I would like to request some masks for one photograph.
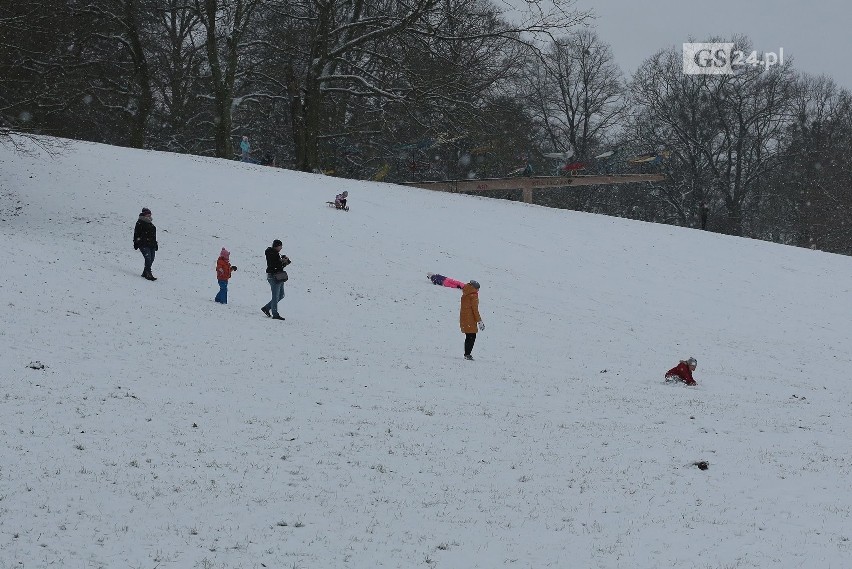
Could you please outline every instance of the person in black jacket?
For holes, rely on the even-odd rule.
[[[267,281],[271,288],[271,301],[260,309],[267,317],[278,320],[285,320],[280,315],[278,311],[278,303],[284,296],[284,283],[286,279],[286,273],[283,268],[291,263],[289,259],[286,255],[279,254],[283,246],[281,241],[277,239],[273,241],[272,246],[266,249],[265,252],[267,267],[266,271],[267,277]]]
[[[156,238],[156,228],[152,222],[152,215],[151,210],[146,207],[142,211],[136,223],[134,233],[134,249],[138,250],[142,253],[145,264],[142,276],[148,280],[153,281],[157,280],[152,274],[152,266],[158,246]]]

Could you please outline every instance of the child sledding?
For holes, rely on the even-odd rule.
[[[339,210],[349,211],[349,207],[347,204],[348,195],[348,191],[344,191],[341,193],[336,195],[335,200],[326,202],[329,206]]]

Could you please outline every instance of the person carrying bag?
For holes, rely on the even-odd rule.
[[[266,249],[265,253],[267,265],[266,273],[268,282],[271,289],[271,300],[260,309],[266,316],[276,320],[286,320],[279,314],[278,307],[278,303],[284,296],[284,284],[288,279],[288,274],[283,268],[291,263],[290,259],[285,255],[279,254],[283,246],[281,241],[277,239],[273,241],[272,246]]]

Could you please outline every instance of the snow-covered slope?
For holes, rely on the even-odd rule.
[[[852,557],[850,322],[851,258],[688,230],[481,198],[330,178],[225,161],[45,139],[24,154],[0,147],[0,316],[0,442],[0,567],[255,568],[483,567],[659,568],[846,567]],[[485,332],[479,334],[472,362],[463,361],[457,291],[429,284],[426,271],[479,281]],[[268,299],[263,250],[278,237],[292,261],[280,323],[265,318],[259,309]],[[142,256],[132,249],[132,228],[142,206],[152,208],[159,239],[154,283],[141,279]],[[239,269],[231,281],[228,306],[216,305],[215,259],[224,245]],[[663,384],[662,373],[688,355],[698,358],[697,388]],[[344,188],[350,190],[350,213],[334,211],[323,204]],[[691,465],[701,459],[711,464],[705,472]]]

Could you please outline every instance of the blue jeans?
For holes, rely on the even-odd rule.
[[[228,280],[218,280],[218,282],[220,289],[216,296],[214,300],[219,303],[227,304],[227,296]]]
[[[284,296],[284,282],[278,281],[271,275],[268,275],[267,280],[271,288],[271,301],[264,306],[263,309],[270,310],[273,315],[278,315],[278,303]]]
[[[144,270],[146,273],[151,272],[151,268],[155,258],[155,249],[152,247],[140,247],[139,250],[143,256],[145,264],[144,266]]]

